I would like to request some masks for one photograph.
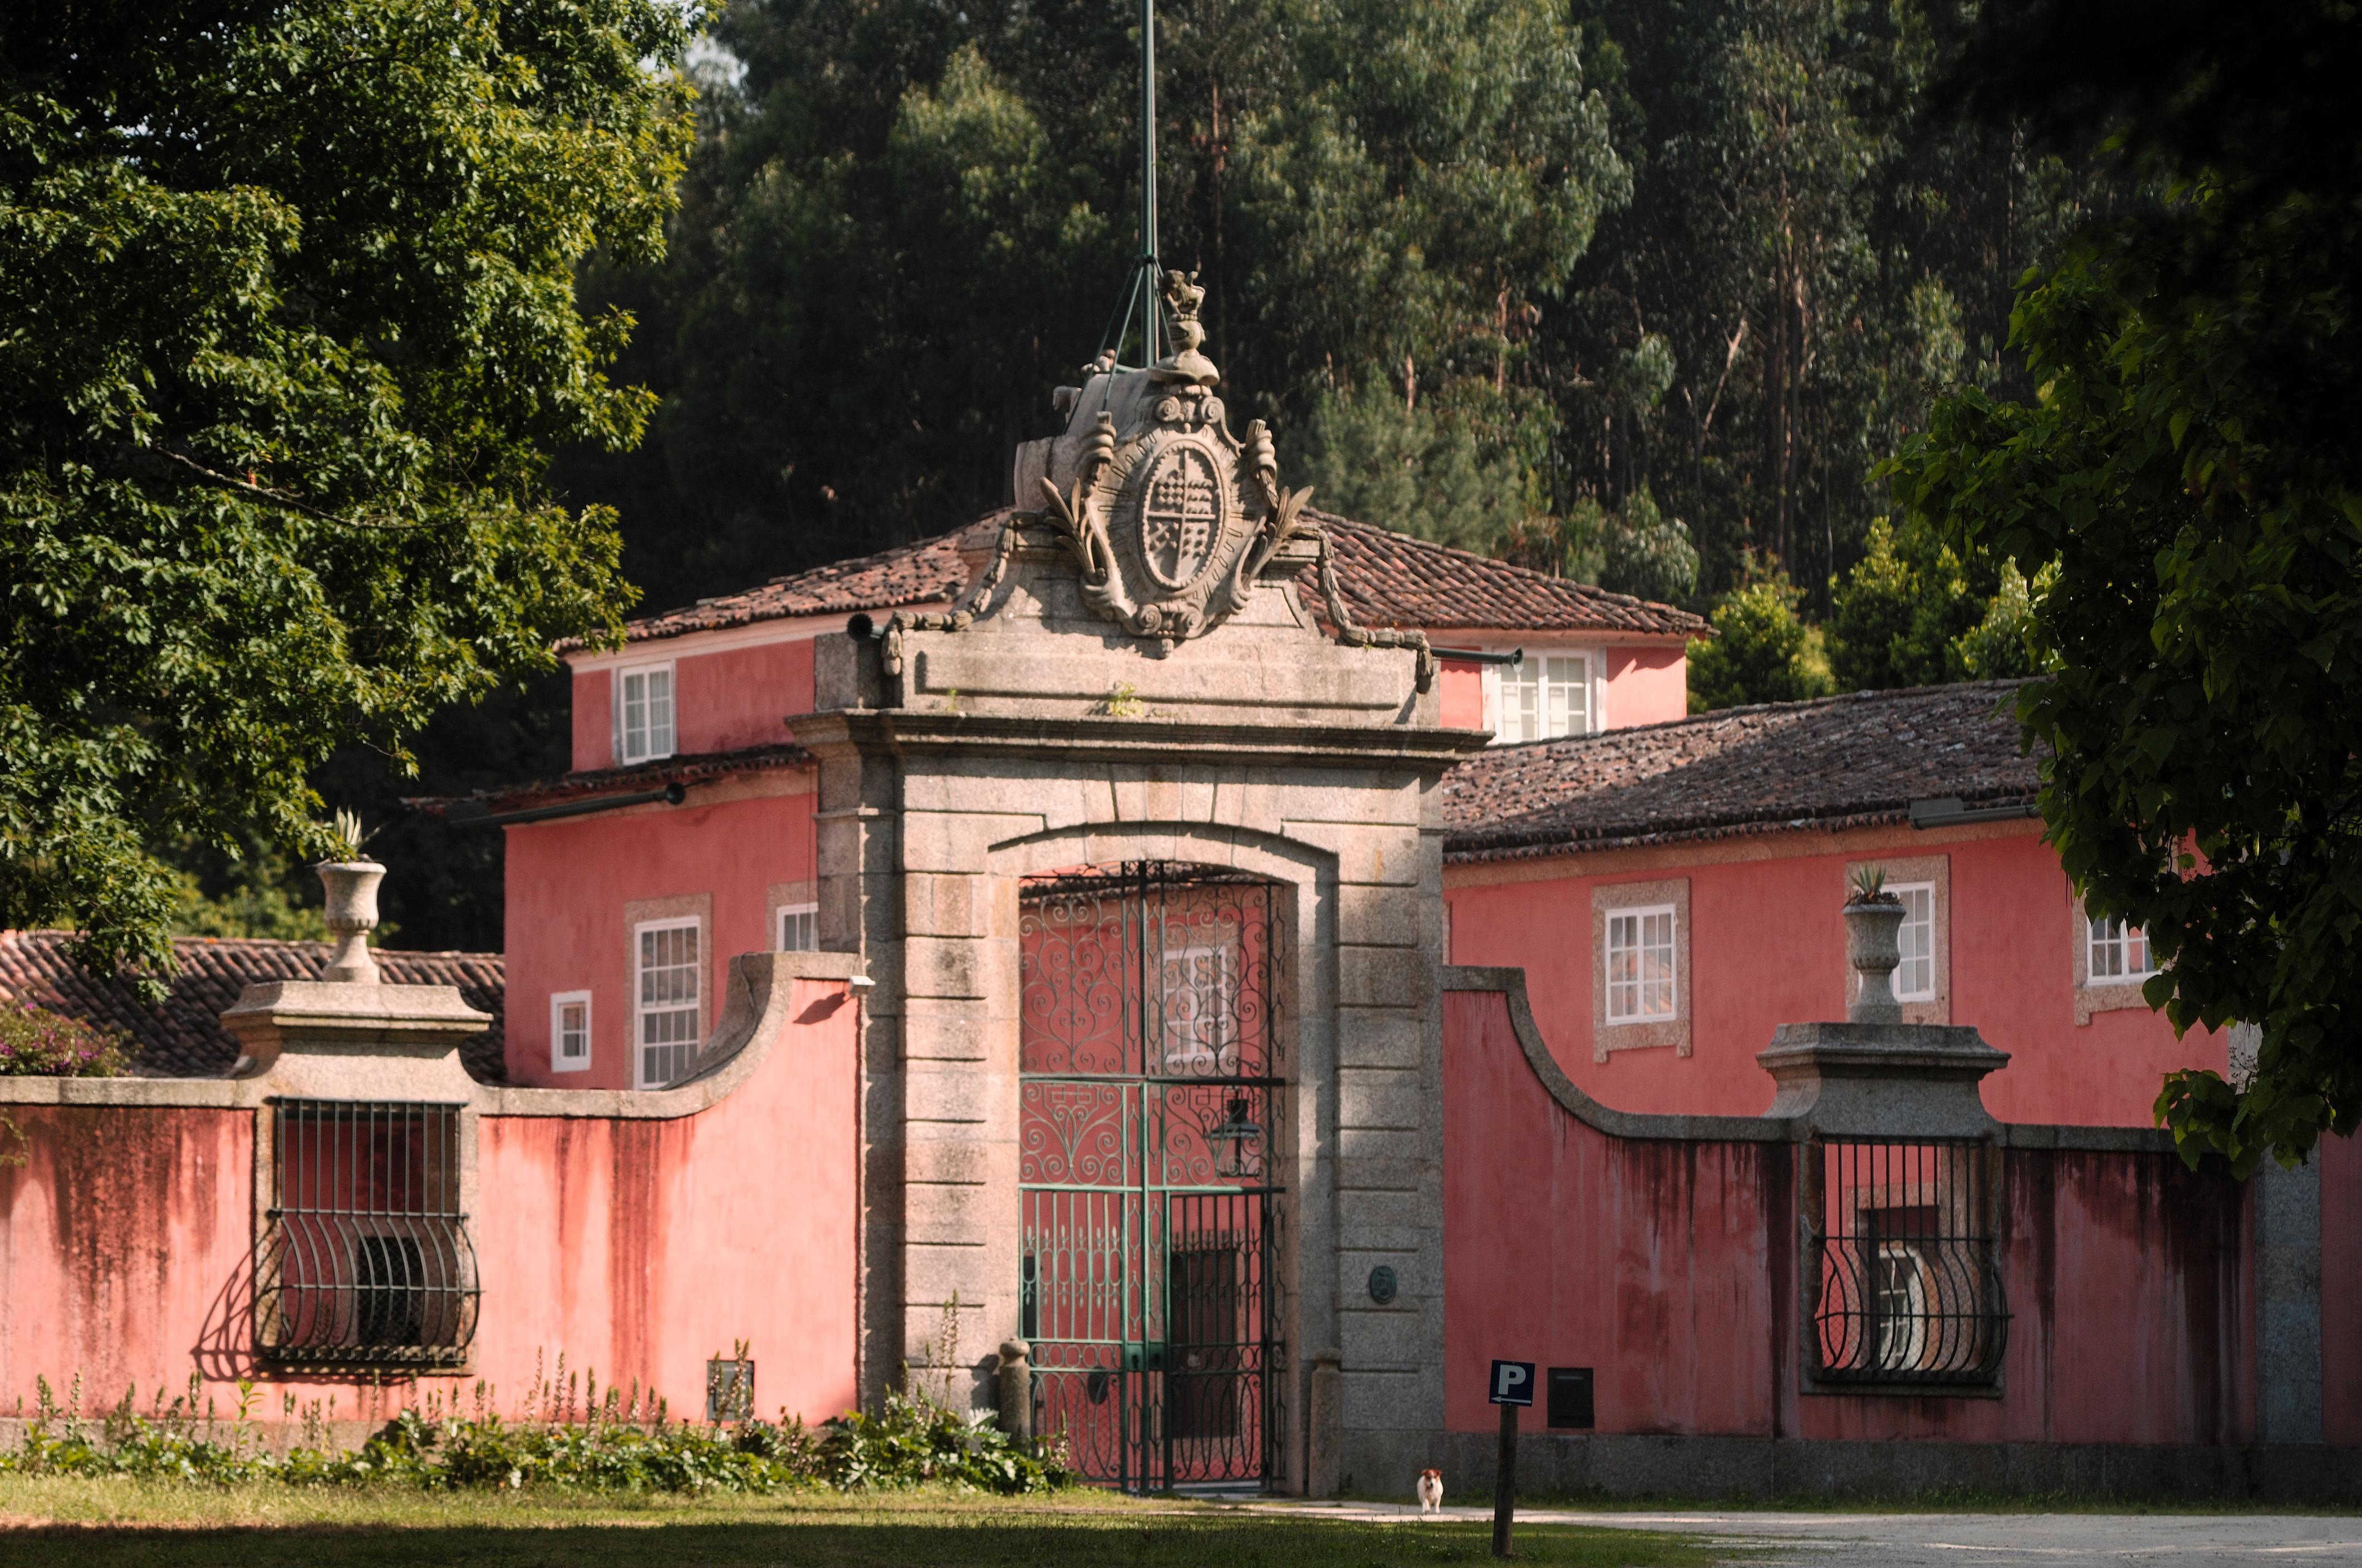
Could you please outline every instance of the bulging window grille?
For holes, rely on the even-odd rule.
[[[275,1198],[257,1253],[255,1320],[259,1352],[268,1361],[304,1366],[455,1365],[463,1363],[477,1323],[479,1294],[476,1263],[460,1203],[459,1105],[279,1099],[273,1104]]]
[[[1828,1139],[1808,1146],[1802,1198],[1808,1257],[1805,1353],[1817,1381],[1911,1385],[1982,1385],[1996,1380],[2006,1343],[2009,1317],[1998,1264],[1992,1152],[1979,1142],[1890,1142]]]

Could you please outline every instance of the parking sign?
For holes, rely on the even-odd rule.
[[[1496,1405],[1530,1407],[1534,1404],[1535,1364],[1495,1360],[1492,1364],[1490,1385],[1490,1402]]]

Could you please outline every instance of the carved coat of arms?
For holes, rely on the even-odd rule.
[[[1134,635],[1171,644],[1209,631],[1244,606],[1271,556],[1305,527],[1297,518],[1311,491],[1282,491],[1271,436],[1261,421],[1252,422],[1242,440],[1226,426],[1216,367],[1201,350],[1204,335],[1197,315],[1204,293],[1189,275],[1169,272],[1164,292],[1174,315],[1175,351],[1144,371],[1119,372],[1105,361],[1085,388],[1070,390],[1073,421],[1040,485],[1047,502],[1041,515],[1059,528],[1080,566],[1084,602]]]

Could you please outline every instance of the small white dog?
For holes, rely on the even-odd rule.
[[[1440,1470],[1430,1468],[1420,1471],[1416,1486],[1416,1492],[1422,1518],[1441,1513],[1443,1496],[1443,1485]]]

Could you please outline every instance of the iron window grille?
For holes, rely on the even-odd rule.
[[[1998,1263],[1995,1153],[1976,1141],[1906,1142],[1824,1138],[1807,1146],[1800,1198],[1805,1252],[1805,1353],[1810,1377],[1824,1384],[1982,1386],[1997,1381],[2007,1340],[2009,1315]]]
[[[475,1256],[462,1209],[458,1104],[281,1099],[272,1101],[275,1196],[257,1253],[255,1320],[259,1353],[269,1362],[306,1368],[462,1365],[477,1325],[480,1293]]]

